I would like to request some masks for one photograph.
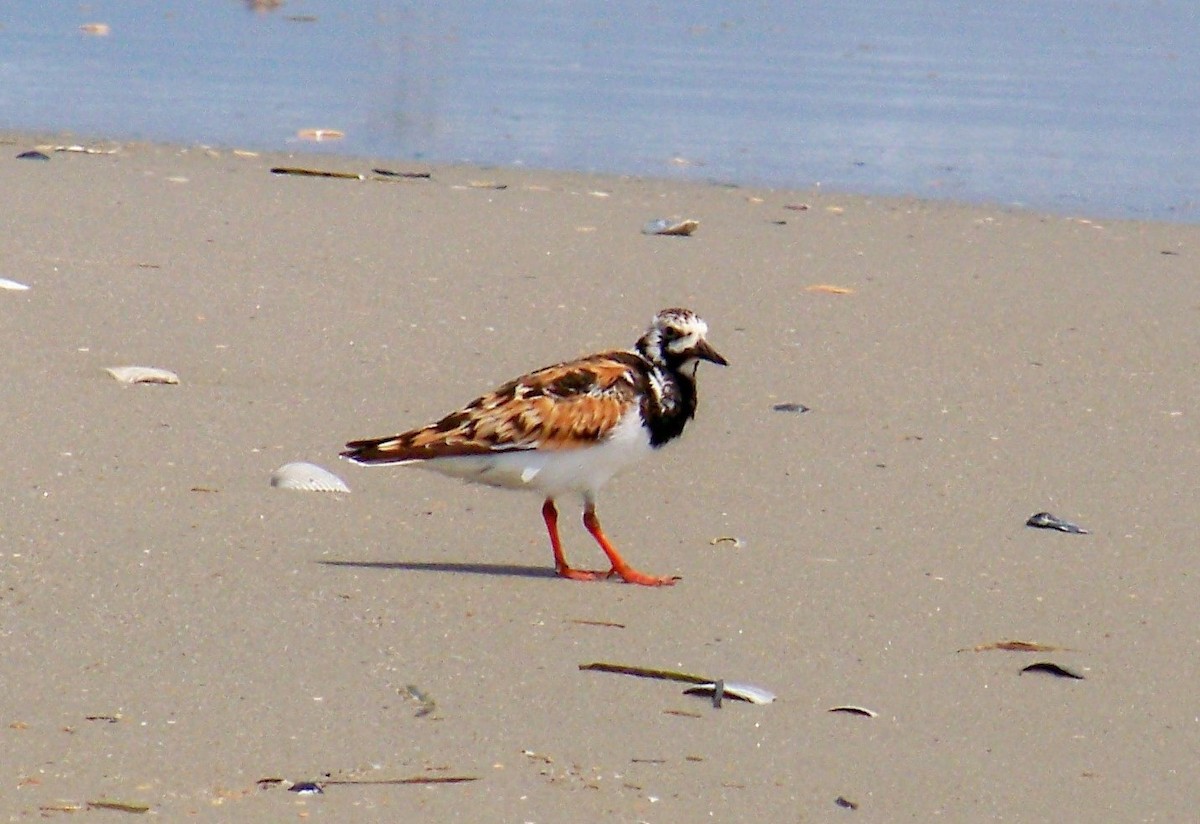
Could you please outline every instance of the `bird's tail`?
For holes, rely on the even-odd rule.
[[[419,459],[423,457],[412,453],[417,451],[405,443],[405,439],[399,436],[352,441],[345,444],[345,450],[340,453],[341,457],[360,464],[367,465],[401,463]]]

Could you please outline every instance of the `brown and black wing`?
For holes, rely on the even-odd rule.
[[[544,368],[510,382],[427,426],[389,437],[348,442],[342,456],[359,463],[370,464],[411,462],[436,458],[490,454],[500,451],[540,449],[572,449],[594,444],[608,436],[627,412],[637,407],[639,392],[644,390],[647,379],[645,360],[632,352],[614,351]]]

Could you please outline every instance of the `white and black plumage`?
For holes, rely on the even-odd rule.
[[[660,311],[633,349],[608,351],[539,369],[509,382],[432,424],[389,437],[348,442],[342,457],[364,465],[414,463],[441,473],[486,485],[535,491],[546,497],[542,511],[554,553],[557,575],[577,580],[596,580],[617,575],[626,582],[653,586],[673,584],[676,578],[646,575],[628,565],[604,535],[595,511],[597,490],[618,472],[680,435],[697,408],[695,376],[700,359],[726,366],[727,362],[706,340],[707,324],[689,309],[675,308]],[[572,569],[565,560],[558,532],[555,498],[568,493],[580,494],[584,502],[583,522],[611,562],[610,571]]]

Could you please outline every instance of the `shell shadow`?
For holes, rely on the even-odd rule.
[[[368,569],[395,570],[516,577],[541,578],[549,578],[556,577],[553,569],[545,566],[537,566],[506,564],[437,562],[402,561],[391,562],[361,561],[324,560],[316,562],[322,565],[338,567],[350,567]]]

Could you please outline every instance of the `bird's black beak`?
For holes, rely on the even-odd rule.
[[[729,362],[706,341],[701,340],[694,352],[695,357],[709,361],[718,365],[727,366]]]

